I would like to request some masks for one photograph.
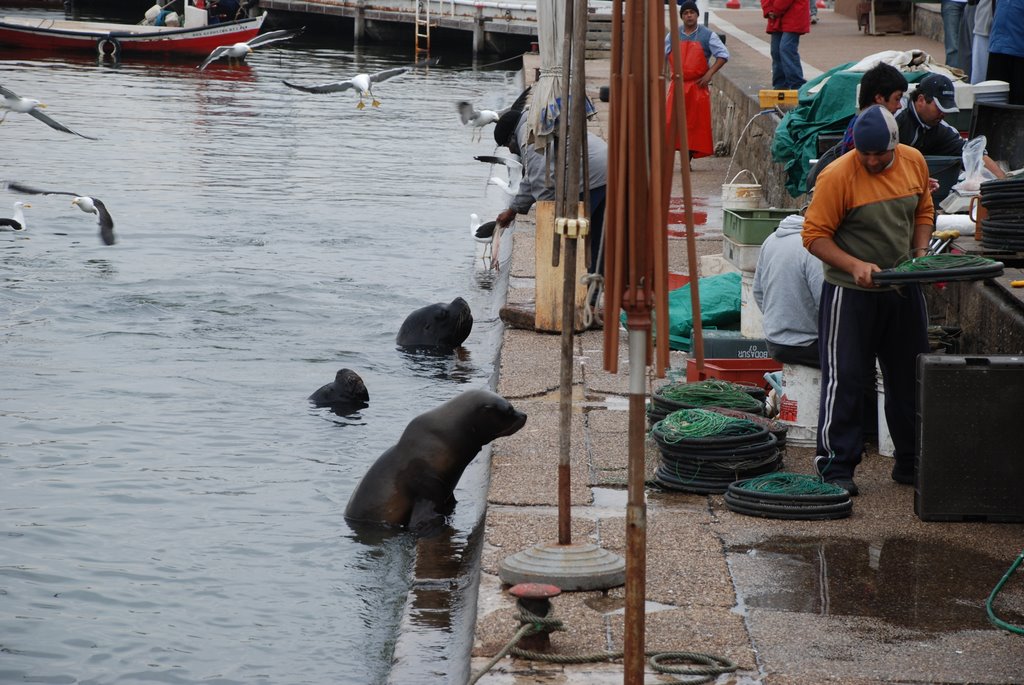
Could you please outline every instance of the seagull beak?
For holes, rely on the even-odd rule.
[[[254,49],[250,46],[247,46],[247,53],[249,54],[253,53]]]
[[[28,203],[25,203],[21,206],[24,208],[31,208],[32,206],[32,205]]]
[[[47,108],[47,105],[44,103],[40,103],[36,105],[36,107],[41,108]]]

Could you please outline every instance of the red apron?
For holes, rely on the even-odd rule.
[[[697,80],[706,73],[709,67],[701,43],[694,41],[680,41],[682,72],[685,98],[688,144],[689,150],[695,158],[714,155],[711,123],[710,90],[698,85]],[[671,81],[667,96],[667,114],[666,121],[670,121],[671,113],[674,107],[674,94],[675,81]],[[674,141],[674,149],[679,150],[679,142],[673,130],[668,135]],[[670,55],[670,65],[674,68],[674,60]]]

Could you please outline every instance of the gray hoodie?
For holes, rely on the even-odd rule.
[[[822,263],[803,247],[801,236],[803,217],[797,214],[784,217],[775,232],[769,235],[761,247],[753,282],[753,296],[763,315],[763,326],[766,339],[773,344],[804,347],[818,339],[817,316],[823,277]]]

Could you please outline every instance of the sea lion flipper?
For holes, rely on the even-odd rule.
[[[446,516],[438,512],[433,501],[425,499],[418,499],[414,504],[408,527],[417,537],[428,538],[437,535],[442,529],[446,520]]]

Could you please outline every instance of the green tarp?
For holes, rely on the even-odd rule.
[[[699,282],[700,304],[702,324],[704,328],[738,328],[740,321],[741,291],[741,276],[737,271],[723,274],[701,278]],[[693,313],[691,305],[691,285],[687,284],[680,288],[670,291],[668,295],[669,309],[669,337],[670,349],[689,351],[693,326]],[[626,326],[626,316],[624,311],[619,319]]]
[[[857,62],[849,62],[832,69],[805,84],[799,91],[798,105],[785,114],[775,131],[771,152],[774,161],[783,165],[787,174],[786,188],[793,198],[806,192],[805,184],[809,169],[808,160],[818,158],[817,139],[819,134],[843,134],[852,116],[856,113],[857,87],[863,74],[861,71],[847,71]],[[903,72],[908,81],[912,82],[930,74],[926,71],[908,73]]]

